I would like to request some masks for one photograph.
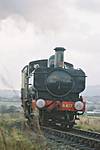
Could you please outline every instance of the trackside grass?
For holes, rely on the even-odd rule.
[[[14,114],[8,115],[10,114],[4,114],[6,115],[1,115],[0,118],[0,150],[39,150],[46,149],[47,145],[46,146],[46,141],[45,143],[42,134],[41,136],[31,132],[33,131],[31,130],[30,129],[25,127],[24,122],[25,120],[22,114],[21,113],[19,117],[19,114]]]
[[[80,128],[86,130],[94,131],[99,132],[100,132],[100,117],[98,116],[99,117],[95,116],[87,116],[85,115],[79,118],[81,119],[78,121],[77,122],[77,126],[75,127]]]

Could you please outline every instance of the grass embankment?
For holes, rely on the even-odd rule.
[[[0,150],[48,150],[52,149],[53,146],[54,148],[54,144],[52,147],[52,143],[48,144],[48,142],[44,137],[43,135],[37,132],[38,133],[34,133],[28,126],[26,128],[25,123],[25,119],[21,113],[17,113],[19,114],[4,114],[0,116]],[[77,121],[77,127],[86,130],[95,131],[100,132],[100,117],[88,116],[82,116],[81,118],[80,116],[80,121]],[[54,149],[58,149],[56,145],[55,145],[56,148]]]
[[[100,117],[92,116],[87,116],[85,115],[79,118],[81,119],[78,121],[77,122],[77,126],[75,126],[81,129],[93,131],[98,132],[100,132]]]
[[[32,133],[32,130],[31,130],[24,125],[25,121],[24,117],[20,114],[10,114],[12,115],[7,114],[5,115],[1,115],[0,118],[0,150],[39,150],[46,149],[46,143],[44,143],[43,138],[38,135],[34,133]]]

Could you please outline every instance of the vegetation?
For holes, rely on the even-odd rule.
[[[3,104],[3,105],[0,106],[0,112],[1,114],[8,113],[15,113],[19,111],[19,107],[17,107],[13,105],[8,106]]]
[[[2,114],[0,117],[0,150],[39,150],[46,149],[47,145],[46,141],[43,136],[44,135],[39,135],[31,132],[33,131],[31,130],[27,127],[26,127],[24,123],[25,121],[24,117],[21,114],[19,117],[19,114],[11,114],[13,115],[6,114]]]
[[[89,116],[85,115],[79,118],[81,119],[78,121],[77,122],[77,126],[75,127],[80,128],[86,130],[87,130],[93,131],[100,132],[100,117],[98,116],[99,117],[93,116]]]
[[[2,113],[0,116],[0,150],[49,150],[55,147],[55,149],[59,149],[58,148],[59,147],[61,146],[59,144],[57,148],[57,146],[57,143],[51,143],[45,139],[45,138],[41,132],[40,131],[36,133],[37,132],[33,132],[26,124],[26,121],[23,115],[24,114],[18,113]],[[99,131],[100,133],[100,117],[86,116],[82,116],[80,119],[80,121],[77,121],[77,127],[82,129],[94,131]]]

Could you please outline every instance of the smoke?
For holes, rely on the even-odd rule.
[[[17,24],[19,24],[18,18],[23,18],[24,21],[24,18],[27,22],[31,22],[34,25],[33,28],[38,28],[36,29],[42,31],[42,33],[45,31],[52,31],[58,35],[58,31],[61,34],[79,33],[85,34],[89,33],[90,29],[88,22],[90,21],[91,26],[92,24],[92,22],[95,17],[94,15],[92,19],[91,16],[88,15],[87,16],[85,11],[88,11],[86,10],[93,12],[97,9],[99,8],[100,4],[99,0],[86,0],[82,1],[78,0],[74,1],[75,0],[9,0],[11,1],[5,0],[0,0],[0,20],[7,19],[5,18],[11,17],[16,20]],[[84,11],[85,13],[81,12]],[[85,16],[85,20],[84,18]]]
[[[99,0],[86,0],[82,1],[78,0],[74,1],[75,0],[9,0],[11,1],[5,0],[0,0],[0,20],[5,19],[8,17],[12,17],[16,19],[15,15],[23,18],[29,22],[32,22],[36,28],[38,28],[42,31],[46,31],[50,30],[57,33],[58,31],[61,32],[73,32],[73,30],[76,30],[76,32],[81,32],[77,30],[81,28],[84,30],[83,28],[86,28],[87,25],[88,27],[88,24],[85,24],[85,27],[82,27],[84,26],[83,22],[85,21],[83,20],[82,22],[82,16],[80,16],[81,11],[83,10],[84,12],[87,11],[96,12],[100,11],[100,4]],[[88,18],[86,14],[86,20],[88,21],[89,18]],[[83,15],[82,13],[81,15]],[[84,15],[83,18],[84,19]],[[92,23],[91,21],[90,23]]]
[[[10,74],[6,66],[2,64],[2,68],[0,70],[3,68],[3,72],[1,73],[0,74],[0,84],[4,87],[6,88],[4,89],[8,89],[12,90],[13,93],[15,97],[19,97],[19,96],[15,89],[17,88],[14,88],[12,80],[10,77]]]
[[[42,31],[43,30],[57,30],[61,28],[61,30],[67,26],[69,21],[68,13],[67,10],[71,5],[71,1],[69,0],[63,1],[65,0],[50,0],[52,1],[46,0],[9,0],[11,1],[5,0],[0,0],[0,19],[3,19],[8,17],[11,16],[17,15],[22,17],[28,21],[34,22],[33,23],[36,27],[40,27]]]
[[[52,49],[58,46],[64,46],[69,51],[65,54],[68,62],[68,58],[67,54],[69,53],[70,57],[70,60],[73,60],[73,63],[84,64],[89,73],[90,71],[90,67],[93,60],[99,60],[100,50],[99,52],[100,43],[99,41],[100,37],[100,33],[99,29],[100,25],[99,19],[100,17],[99,10],[100,4],[99,0],[86,0],[82,1],[78,0],[0,0],[0,56],[0,60],[8,67],[9,73],[8,73],[10,77],[4,75],[8,72],[3,69],[2,68],[2,72],[0,85],[2,88],[1,83],[7,87],[11,88],[14,83],[16,87],[19,87],[20,71],[23,66],[28,62],[32,60],[35,60],[44,58],[48,58],[49,55],[52,55]],[[90,58],[90,63],[88,60],[88,56],[93,56],[93,59]],[[94,74],[93,77],[94,79]]]
[[[16,91],[12,85],[12,83],[8,83],[11,81],[9,80],[8,82],[8,78],[7,80],[1,73],[0,75],[0,79],[3,84],[6,88],[7,89],[13,90],[11,91],[14,93],[15,97],[19,97],[18,93]]]

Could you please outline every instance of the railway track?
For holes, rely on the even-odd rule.
[[[97,139],[98,140],[99,139],[100,141],[100,133],[95,132],[87,131],[81,129],[73,128],[71,132],[78,134],[85,135],[83,136],[94,138],[92,139]]]
[[[77,134],[84,136],[93,138],[94,139],[98,139],[96,140],[100,139],[100,133],[96,132],[93,132],[80,129],[77,128],[67,129],[60,126],[54,126],[54,129],[60,130],[61,131],[68,132],[68,131],[72,133]]]
[[[46,136],[49,140],[57,143],[63,145],[63,149],[66,150],[100,150],[100,133],[93,132],[87,131],[82,130],[74,128],[70,130],[67,130],[63,128],[61,129],[62,128],[57,126],[50,128],[52,127],[41,126],[41,130],[43,131],[45,138]],[[21,128],[21,124],[22,123],[18,122],[14,124],[13,123],[13,127]],[[33,128],[32,130],[34,130]],[[60,148],[59,150],[61,150]]]
[[[43,126],[40,128],[44,131],[44,135],[51,140],[55,141],[59,143],[63,143],[63,145],[68,146],[65,150],[69,150],[67,149],[72,150],[100,150],[100,134],[98,133],[94,133],[90,132],[77,129],[73,129],[68,131],[62,131],[58,129],[53,128],[55,129],[53,129],[49,127],[45,127]]]

